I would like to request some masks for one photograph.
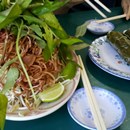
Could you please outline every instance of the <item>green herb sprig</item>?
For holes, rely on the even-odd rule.
[[[76,68],[78,67],[77,62],[73,61],[72,50],[78,50],[79,48],[83,48],[89,46],[80,39],[76,37],[83,35],[82,34],[84,33],[78,33],[77,31],[77,36],[71,36],[68,34],[66,32],[62,27],[53,12],[54,11],[60,8],[70,1],[68,0],[61,0],[63,1],[55,0],[51,1],[51,0],[11,0],[1,0],[0,5],[0,29],[8,29],[12,31],[13,34],[17,36],[16,43],[16,48],[17,56],[13,59],[9,61],[7,61],[4,65],[0,67],[0,75],[2,75],[9,66],[11,64],[17,60],[19,60],[21,65],[28,80],[29,85],[33,95],[34,100],[36,100],[36,98],[28,75],[26,70],[25,69],[19,50],[19,42],[20,38],[27,35],[35,39],[36,39],[37,44],[43,49],[43,56],[46,61],[50,59],[52,55],[56,48],[60,49],[59,50],[59,56],[66,65],[63,69],[61,75],[67,79],[71,79],[75,76],[76,72]],[[19,71],[15,68],[10,68],[8,73],[7,73],[9,80],[10,81],[6,83],[6,89],[2,92],[0,94],[0,130],[4,130],[5,119],[6,113],[7,103],[8,101],[5,95],[4,96],[5,92],[12,88],[19,75]],[[9,76],[13,74],[13,73],[17,74],[14,76]],[[12,84],[11,86],[8,84]],[[22,20],[22,25],[21,23]]]

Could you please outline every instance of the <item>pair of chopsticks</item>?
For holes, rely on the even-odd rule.
[[[102,12],[89,0],[85,0],[85,2],[89,4],[92,8],[104,18],[108,17]],[[98,0],[93,0],[98,4],[105,10],[110,13],[112,11],[108,8],[102,3]]]
[[[102,117],[97,103],[95,97],[90,83],[86,72],[82,61],[81,56],[77,56],[79,57],[79,62],[82,68],[81,71],[81,75],[85,90],[86,94],[87,94],[88,100],[90,107],[94,120],[95,125],[97,129],[98,130],[106,130],[106,127],[104,121]]]
[[[104,19],[100,20],[95,21],[98,23],[100,23],[110,21],[122,18],[126,17],[126,14],[122,14],[122,15],[115,16]]]

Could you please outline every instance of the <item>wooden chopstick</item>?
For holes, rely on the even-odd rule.
[[[108,17],[98,9],[93,3],[88,0],[85,0],[85,2],[86,2],[98,13],[104,18]]]
[[[105,10],[110,13],[111,13],[111,10],[108,8],[102,3],[98,0],[93,0],[98,4]]]
[[[122,15],[115,16],[104,19],[100,20],[95,21],[98,23],[100,23],[110,21],[122,18],[126,17],[126,14],[122,14]]]
[[[85,70],[82,60],[80,55],[78,56],[79,58],[79,62],[82,68],[81,71],[81,75],[85,90],[86,94],[87,94],[88,100],[90,107],[94,120],[95,125],[97,129],[98,130],[106,130],[106,127],[103,119],[101,114],[97,103],[92,89],[91,85],[89,81],[89,79]]]

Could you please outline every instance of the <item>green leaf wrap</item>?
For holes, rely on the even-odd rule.
[[[109,42],[117,51],[128,64],[130,64],[130,41],[127,37],[123,35],[123,33],[113,31],[107,34],[107,38],[109,41]]]

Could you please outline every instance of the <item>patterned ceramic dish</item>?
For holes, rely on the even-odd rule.
[[[92,33],[98,35],[102,35],[107,33],[113,30],[114,30],[115,26],[110,22],[97,23],[96,20],[90,20],[90,23],[87,27],[88,30]]]
[[[93,91],[99,105],[100,110],[104,120],[105,124],[107,128],[107,130],[112,130],[120,126],[123,122],[126,116],[126,109],[123,103],[120,98],[113,93],[105,89],[97,87],[93,87]],[[87,97],[85,93],[84,88],[81,88],[76,91],[68,102],[67,105],[68,111],[73,120],[85,128],[93,130],[96,130],[94,123],[94,120],[90,109],[89,106],[87,99]]]
[[[127,62],[125,62],[116,50],[111,46],[107,40],[106,36],[102,36],[104,37],[100,37],[94,40],[91,45],[89,49],[89,55],[90,59],[94,62],[93,63],[103,70],[115,76],[125,79],[130,80],[130,65],[127,64]]]

